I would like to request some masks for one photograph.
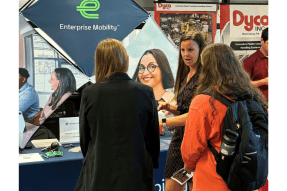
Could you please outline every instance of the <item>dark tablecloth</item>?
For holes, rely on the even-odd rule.
[[[77,183],[80,173],[82,166],[82,162],[83,158],[82,153],[67,152],[72,148],[66,148],[60,147],[60,150],[63,151],[63,157],[58,157],[44,158],[43,157],[44,161],[37,162],[19,163],[19,191],[73,191]],[[164,189],[165,182],[163,177],[163,173],[166,161],[166,157],[170,139],[171,139],[171,134],[167,133],[165,136],[161,137],[161,151],[159,161],[159,169],[154,169],[154,174],[156,190],[163,191]],[[18,154],[25,154],[34,153],[45,154],[45,152],[41,152],[41,149],[34,148],[30,149],[25,149]],[[80,144],[74,144],[76,147]]]

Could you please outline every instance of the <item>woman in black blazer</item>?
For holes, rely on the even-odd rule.
[[[155,190],[153,174],[153,168],[159,168],[159,159],[160,147],[158,115],[155,98],[151,87],[132,81],[126,73],[128,69],[128,56],[124,47],[120,42],[114,39],[106,39],[99,43],[95,55],[95,69],[96,83],[86,88],[82,91],[82,95],[80,111],[80,145],[84,157],[82,169],[75,191],[92,191],[96,190],[103,191],[107,190],[140,191],[150,191]]]

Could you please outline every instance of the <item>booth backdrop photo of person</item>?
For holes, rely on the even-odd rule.
[[[28,23],[22,15],[19,15],[19,68],[23,68],[27,70],[29,74],[29,78],[25,73],[19,80],[20,87],[24,82],[25,75],[26,77],[26,83],[19,92],[19,111],[27,110],[23,114],[25,121],[25,131],[23,134],[23,139],[21,144],[21,148],[24,148],[27,143],[30,139],[50,138],[50,136],[42,136],[43,133],[39,131],[40,125],[52,131],[59,138],[60,133],[58,132],[60,125],[58,122],[62,117],[76,117],[78,112],[80,99],[76,96],[65,101],[63,97],[51,114],[45,113],[45,118],[42,115],[41,122],[39,121],[43,108],[45,108],[50,99],[52,94],[59,98],[60,92],[55,95],[55,90],[51,89],[51,84],[49,83],[52,73],[58,68],[68,68],[72,73],[70,80],[75,81],[70,83],[75,84],[76,88],[73,88],[69,91],[73,94],[76,89],[80,89],[83,85],[89,82],[89,77],[84,74],[76,67],[71,64],[66,60],[39,34]],[[29,92],[32,88],[35,90],[33,97],[28,95],[33,95]],[[50,120],[45,124],[44,119],[50,116]],[[19,124],[19,130],[23,129]],[[52,100],[58,102],[55,98]],[[27,87],[29,83],[31,86]],[[64,97],[68,97],[66,94]]]
[[[75,191],[94,190],[98,190],[103,191],[107,190],[130,191],[155,191],[154,173],[153,168],[159,168],[159,163],[160,145],[158,115],[157,111],[156,102],[152,88],[143,84],[135,82],[128,76],[129,58],[125,48],[118,40],[112,39],[107,39],[100,42],[95,53],[95,69],[96,83],[87,87],[82,91],[80,112],[79,116],[80,134],[80,143],[81,149],[84,159],[82,168]]]
[[[144,54],[147,50],[151,50],[158,49],[164,53],[167,59],[172,73],[175,79],[177,69],[178,61],[178,49],[165,35],[161,29],[153,19],[151,16],[146,22],[143,27],[137,35],[138,29],[137,29],[122,41],[123,44],[126,48],[127,52],[129,55],[129,65],[128,74],[132,79],[135,74],[135,71],[139,68],[138,64]]]
[[[76,81],[74,76],[72,72],[67,68],[56,68],[52,73],[49,82],[51,85],[51,89],[54,91],[50,96],[45,106],[39,113],[35,115],[33,119],[26,120],[28,121],[26,122],[36,125],[41,125],[69,96],[75,91],[76,91]]]
[[[135,72],[133,76],[133,80],[140,82],[153,88],[154,95],[157,101],[163,101],[169,103],[175,104],[175,101],[173,101],[174,95],[172,92],[174,87],[174,78],[167,58],[163,51],[159,49],[151,49],[145,51],[140,59],[137,67]],[[170,117],[174,115],[168,115],[168,111],[162,112],[164,111],[158,111],[159,118]]]
[[[144,52],[144,53],[140,59],[137,67],[135,72],[133,76],[133,80],[140,82],[149,86],[153,88],[154,93],[155,97],[155,98],[158,102],[165,93],[166,93],[166,89],[170,89],[174,87],[174,79],[168,60],[166,56],[161,50],[157,49],[152,49]]]

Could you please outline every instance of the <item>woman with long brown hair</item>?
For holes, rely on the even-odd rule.
[[[259,89],[252,85],[249,75],[244,71],[242,65],[238,60],[230,47],[221,43],[220,43],[207,46],[201,54],[202,68],[199,77],[199,85],[195,92],[196,96],[192,100],[186,122],[186,127],[181,149],[182,157],[185,164],[185,170],[189,172],[194,171],[193,182],[194,182],[193,189],[195,191],[207,191],[211,190],[218,191],[229,191],[229,190],[223,179],[216,172],[216,162],[210,149],[208,149],[208,141],[218,152],[221,145],[223,127],[227,106],[212,97],[217,91],[224,96],[232,101],[236,99],[237,92],[244,92],[249,91],[252,98],[257,100],[262,105],[264,110],[267,111],[267,104],[265,99]],[[212,96],[200,94],[202,92],[207,89],[208,89]]]
[[[175,131],[170,144],[167,156],[166,164],[164,172],[164,176],[166,180],[166,191],[182,191],[186,185],[181,185],[172,179],[170,178],[175,172],[184,167],[180,149],[185,127],[185,124],[188,111],[193,94],[195,90],[198,85],[198,76],[201,69],[201,60],[200,55],[206,45],[203,37],[200,32],[191,32],[191,31],[182,36],[180,43],[179,60],[177,73],[175,85],[175,98],[177,102],[177,105],[170,104],[165,102],[160,102],[158,109],[161,110],[166,110],[177,116],[159,120],[160,125],[172,127],[175,127]],[[192,188],[192,180],[189,180],[189,185],[191,191]]]

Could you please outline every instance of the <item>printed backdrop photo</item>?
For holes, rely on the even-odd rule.
[[[164,32],[167,37],[178,47],[179,46],[180,38],[182,35],[189,31],[200,31],[203,35],[207,44],[212,44],[214,41],[216,31],[217,5],[215,4],[206,4],[178,3],[154,3],[154,14],[155,20]]]
[[[103,1],[93,0],[76,0],[72,1],[52,0],[54,1],[45,0],[33,1],[31,0],[26,2],[28,6],[20,8],[19,21],[19,68],[23,68],[27,69],[30,75],[28,82],[35,90],[39,99],[39,112],[33,116],[25,119],[27,132],[24,133],[24,140],[22,146],[24,146],[39,126],[43,124],[46,119],[54,117],[58,118],[65,116],[65,112],[60,111],[56,112],[59,107],[63,103],[78,89],[88,82],[94,82],[94,67],[95,65],[94,56],[96,48],[99,42],[107,38],[114,38],[121,41],[136,27],[148,18],[148,13],[136,3],[130,0],[121,0],[117,1],[107,0]],[[55,78],[60,81],[56,88],[53,79]],[[66,84],[73,87],[66,90]]]

